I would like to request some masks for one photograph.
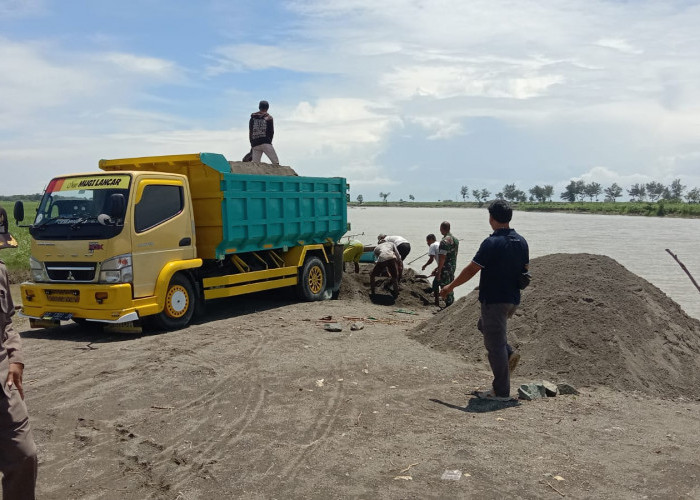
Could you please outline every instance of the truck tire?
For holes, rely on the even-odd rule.
[[[322,300],[325,295],[325,291],[327,283],[327,276],[325,267],[323,263],[318,257],[310,256],[305,260],[297,288],[299,296],[306,301],[315,301]]]
[[[173,276],[167,288],[164,308],[162,312],[156,315],[155,319],[158,326],[166,330],[175,330],[183,328],[187,326],[193,317],[196,307],[197,299],[194,292],[194,288],[190,280],[182,274],[178,273]]]

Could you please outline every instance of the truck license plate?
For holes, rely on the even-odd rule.
[[[69,321],[72,317],[72,313],[58,312],[47,312],[43,314],[41,319],[47,320],[58,321]]]

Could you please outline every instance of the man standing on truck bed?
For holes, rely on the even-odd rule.
[[[278,157],[272,144],[272,140],[274,135],[274,128],[273,117],[267,113],[270,104],[263,99],[259,104],[259,111],[251,114],[249,122],[249,137],[252,150],[252,162],[260,162],[263,152],[269,158],[272,164],[279,165]]]

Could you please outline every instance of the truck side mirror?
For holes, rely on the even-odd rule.
[[[112,218],[122,218],[125,212],[125,197],[121,194],[115,193],[110,196],[109,205],[109,216]]]
[[[24,209],[23,202],[21,201],[16,201],[14,208],[13,214],[17,224],[18,224],[23,221],[24,217]]]

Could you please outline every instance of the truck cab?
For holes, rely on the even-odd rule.
[[[136,172],[108,173],[102,172],[54,178],[47,187],[30,230],[32,247],[30,261],[31,283],[22,284],[23,314],[52,325],[57,321],[75,318],[121,323],[139,319],[132,305],[134,300],[154,296],[159,273],[167,263],[196,260],[196,241],[188,180],[184,175]]]

